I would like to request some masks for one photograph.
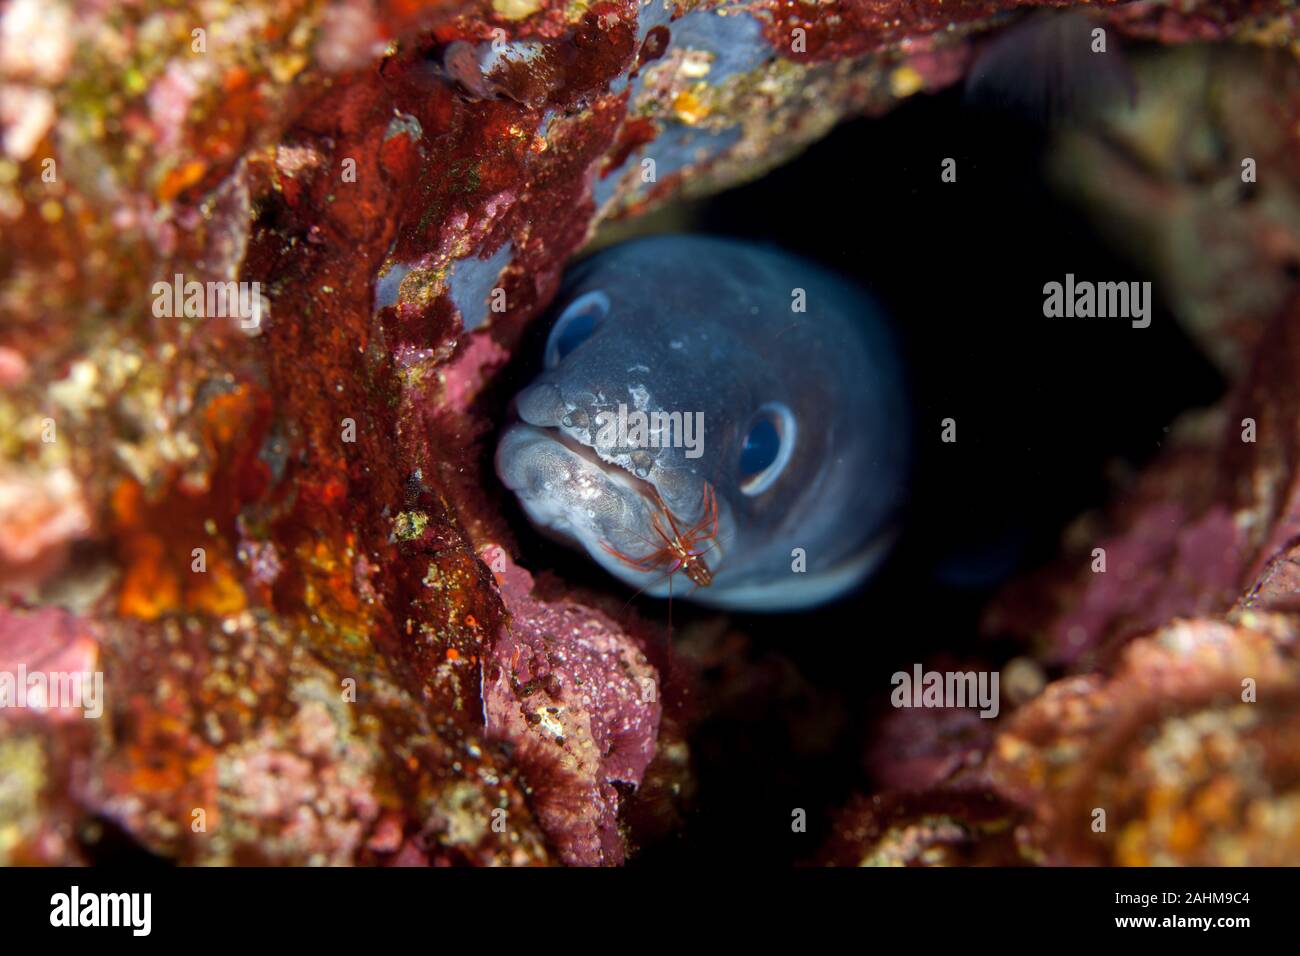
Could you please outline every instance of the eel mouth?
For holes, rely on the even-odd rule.
[[[516,421],[503,432],[496,454],[496,469],[503,482],[514,492],[532,522],[546,532],[583,548],[593,560],[624,582],[655,596],[688,593],[696,587],[682,575],[670,575],[668,560],[661,569],[648,571],[630,564],[660,550],[666,544],[656,528],[656,517],[666,513],[658,487],[616,463],[602,459],[596,450],[559,429]],[[700,560],[714,573],[724,554],[716,540],[711,540]],[[725,503],[719,502],[719,528],[723,526]],[[682,577],[681,582],[669,582],[672,576]],[[679,527],[687,526],[674,515]],[[660,517],[659,528],[668,527]]]
[[[570,451],[603,471],[613,481],[644,498],[648,506],[654,507],[660,495],[659,489],[647,478],[642,478],[618,463],[607,461],[599,456],[594,447],[583,443],[561,429],[534,425],[553,440],[561,444]]]

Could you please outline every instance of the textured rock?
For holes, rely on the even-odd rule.
[[[877,111],[961,77],[979,33],[1001,25],[1012,2],[683,4],[675,20],[656,2],[279,2],[123,5],[17,0],[0,12],[0,224],[0,573],[6,605],[0,658],[29,663],[66,644],[105,673],[106,719],[0,713],[0,861],[69,863],[143,851],[185,863],[476,863],[617,862],[626,843],[674,825],[673,795],[690,789],[683,720],[632,692],[659,675],[659,702],[681,695],[669,657],[591,595],[531,595],[527,574],[508,561],[501,578],[480,557],[489,543],[516,549],[482,464],[495,378],[555,289],[564,264],[602,220],[755,175],[799,150],[845,115]],[[1161,39],[1294,40],[1294,15],[1269,2],[1104,5],[1094,14],[1132,34]],[[1271,497],[1175,501],[1207,550],[1226,532],[1216,501],[1253,514],[1248,561],[1263,582],[1252,600],[1274,607],[1289,577],[1277,544],[1288,465],[1266,462],[1225,475],[1265,474]],[[260,283],[261,315],[166,315],[154,286],[184,281]],[[1111,612],[1085,621],[1086,646],[1102,646],[1117,629]],[[1256,414],[1286,427],[1294,410],[1261,397]],[[559,701],[560,715],[529,708],[537,693]],[[631,805],[642,831],[620,829],[620,813]],[[1161,615],[1187,605],[1171,591]],[[1148,604],[1120,595],[1104,607]]]
[[[580,866],[622,862],[623,848],[618,831],[618,784],[638,786],[655,754],[661,711],[659,674],[639,645],[608,617],[574,602],[544,602],[532,596],[534,582],[529,574],[501,557],[507,567],[499,577],[509,619],[487,662],[484,677],[485,718],[488,734],[508,740],[533,794],[533,806],[543,826],[559,846],[563,861]]]
[[[1245,611],[1226,622],[1199,620],[1174,623],[1128,646],[1113,676],[1090,675],[1059,680],[1019,713],[997,739],[990,766],[1000,792],[1031,810],[1033,823],[1020,834],[1025,855],[1049,863],[1132,865],[1283,865],[1294,862],[1300,849],[1300,792],[1296,788],[1300,754],[1294,742],[1300,719],[1294,621]],[[1104,812],[1104,830],[1097,829],[1098,811]]]

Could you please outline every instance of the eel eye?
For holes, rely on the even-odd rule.
[[[768,489],[777,479],[790,459],[795,442],[796,427],[794,417],[786,406],[778,403],[769,403],[760,408],[750,425],[741,448],[738,467],[741,491],[748,495],[757,495]]]
[[[591,291],[577,297],[562,312],[549,335],[545,352],[545,366],[552,369],[587,340],[611,309],[608,297],[602,291]]]

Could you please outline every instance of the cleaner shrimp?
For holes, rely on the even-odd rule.
[[[696,523],[683,531],[677,519],[666,505],[656,488],[652,490],[658,510],[651,518],[651,524],[663,545],[647,541],[655,550],[641,557],[628,556],[602,541],[602,547],[609,553],[631,567],[647,573],[663,569],[668,573],[670,584],[672,574],[680,571],[698,587],[707,587],[713,582],[712,572],[704,560],[704,555],[717,545],[718,517],[716,494],[711,484],[706,481],[704,485],[702,516]],[[705,548],[698,545],[707,541],[714,542]]]

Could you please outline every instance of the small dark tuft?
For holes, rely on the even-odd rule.
[[[996,35],[977,52],[965,85],[966,101],[974,106],[1012,112],[1028,120],[1048,127],[1083,122],[1104,108],[1135,101],[1135,84],[1115,34],[1108,34],[1106,52],[1093,52],[1093,30],[1101,26],[1095,19],[1077,12],[1038,11]]]

